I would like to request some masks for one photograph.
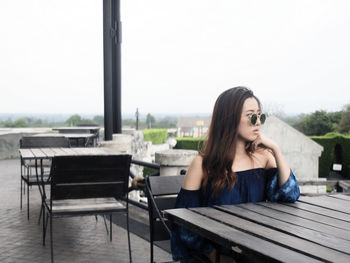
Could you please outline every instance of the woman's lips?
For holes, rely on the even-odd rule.
[[[256,134],[260,133],[259,132],[259,131],[260,130],[256,129],[252,131]]]

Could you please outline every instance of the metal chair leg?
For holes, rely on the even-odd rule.
[[[54,261],[53,250],[53,236],[52,221],[52,216],[50,216],[50,235],[51,251],[51,263],[55,262]]]
[[[107,227],[106,218],[104,214],[103,216],[104,222],[107,235],[109,234],[108,225]],[[96,215],[96,217],[97,217],[97,216]]]
[[[45,216],[45,212],[44,210],[42,215],[43,217],[43,246],[45,246],[46,232],[46,228],[47,224],[46,226]],[[43,208],[43,203],[42,205],[42,210]]]
[[[45,219],[46,220],[45,223],[45,231],[46,231],[48,226],[49,215],[47,212]],[[45,233],[45,240],[46,238],[46,232]]]
[[[38,225],[40,225],[41,216],[43,212],[43,206],[42,204],[40,211],[40,213],[38,219]],[[43,222],[44,222],[44,221],[43,220]]]
[[[153,260],[153,240],[151,240],[150,245],[150,263],[154,263]]]
[[[131,247],[130,243],[130,239],[129,224],[129,217],[128,210],[126,215],[127,221],[127,231],[128,239],[129,255],[130,263],[132,263]]]
[[[28,187],[27,190],[27,218],[29,221],[29,189]],[[29,185],[27,186],[29,187]]]
[[[151,242],[149,243],[151,248],[151,255],[150,259],[151,259],[150,263],[153,263],[153,241],[151,237]]]
[[[20,209],[22,209],[22,199],[23,187],[22,172],[22,167],[21,170],[21,185],[20,200]]]
[[[112,241],[112,212],[110,215],[110,241]]]

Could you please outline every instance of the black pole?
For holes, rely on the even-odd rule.
[[[104,56],[104,116],[105,140],[112,140],[113,133],[121,133],[121,32],[120,9],[120,0],[103,0],[103,34]]]
[[[121,122],[122,124],[121,111],[121,40],[122,32],[120,16],[120,0],[112,0],[112,9],[114,24],[114,29],[115,33],[113,49],[113,87],[112,91],[113,119],[113,133],[122,133],[122,127]]]
[[[104,124],[105,140],[112,140],[113,128],[113,118],[112,111],[113,113],[112,100],[112,56],[111,52],[112,48],[111,36],[110,32],[112,17],[111,10],[112,0],[103,0],[103,37],[104,69]]]
[[[136,130],[138,130],[139,120],[139,111],[137,107],[135,115],[136,117]]]

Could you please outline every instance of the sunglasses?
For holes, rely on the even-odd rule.
[[[266,119],[266,115],[264,114],[262,114],[259,116],[256,114],[252,114],[250,118],[250,121],[252,125],[256,125],[256,123],[259,117],[261,123],[261,125],[265,123]]]

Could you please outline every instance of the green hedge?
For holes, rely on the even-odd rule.
[[[168,134],[167,129],[145,129],[147,130],[142,130],[142,131],[144,135],[144,141],[151,141],[153,145],[159,144],[163,144],[166,140],[168,136]]]
[[[175,138],[177,142],[176,146],[173,148],[178,149],[185,149],[201,151],[203,148],[205,142],[205,138],[189,138],[185,137],[187,138]]]
[[[350,136],[332,132],[327,134],[323,136],[310,136],[310,138],[316,142],[324,147],[324,149],[320,157],[319,162],[319,177],[327,177],[331,168],[333,161],[335,161],[335,147],[338,143],[341,147],[342,170],[342,175],[350,179]]]

